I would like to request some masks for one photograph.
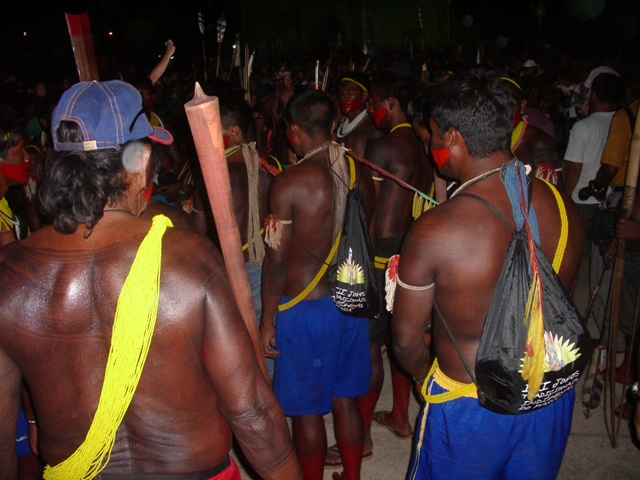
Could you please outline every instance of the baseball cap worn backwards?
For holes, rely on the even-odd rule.
[[[118,80],[102,82],[93,81],[77,83],[65,91],[53,113],[53,142],[55,151],[83,150],[87,151],[92,150],[113,148],[117,150],[125,143],[147,137],[159,143],[167,145],[173,143],[173,137],[168,131],[160,127],[155,127],[150,124],[145,113],[146,108],[138,91],[131,84]],[[83,142],[59,142],[56,132],[62,121],[75,122],[81,129]]]

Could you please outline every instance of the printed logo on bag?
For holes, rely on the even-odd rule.
[[[349,255],[348,257],[337,270],[337,279],[338,281],[352,286],[358,284],[364,284],[365,282],[364,271],[361,265],[355,264],[353,257],[353,253],[351,248],[349,248]]]
[[[578,359],[581,355],[580,348],[575,348],[575,344],[568,339],[564,340],[562,336],[555,335],[549,331],[545,331],[544,335],[545,347],[545,357],[543,367],[544,373],[561,371],[564,367]],[[525,411],[544,406],[549,404],[559,398],[571,388],[579,379],[580,375],[580,371],[576,371],[566,378],[562,377],[551,381],[543,381],[540,385],[540,389],[531,401],[527,401],[528,389],[528,384],[522,392],[523,403],[518,410]],[[524,362],[524,356],[522,357],[521,368]],[[522,367],[519,372],[522,373]]]

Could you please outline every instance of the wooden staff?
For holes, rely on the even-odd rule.
[[[617,448],[617,437],[621,414],[617,420],[617,428],[614,428],[616,418],[615,409],[615,403],[616,383],[615,379],[618,324],[620,309],[621,290],[625,266],[624,258],[626,245],[625,239],[618,239],[618,244],[611,286],[611,317],[608,347],[607,373],[609,409],[609,416],[611,428],[610,435],[611,446]],[[621,207],[621,217],[625,218],[629,217],[634,204],[640,161],[640,122],[636,122],[631,141],[629,158]],[[624,395],[620,401],[620,408],[624,400]]]
[[[371,58],[369,57],[366,62],[362,70],[362,72],[366,72],[368,66]]]
[[[240,312],[251,337],[261,369],[268,381],[268,376],[258,329],[255,310],[253,306],[250,286],[246,270],[239,230],[232,210],[231,189],[222,136],[222,128],[220,120],[218,99],[204,94],[200,85],[196,82],[193,99],[184,105],[196,147],[209,200],[215,220],[225,264],[231,288]]]
[[[93,41],[89,19],[87,11],[78,15],[65,13],[66,20],[73,50],[80,81],[85,82],[95,80],[99,80],[98,70]]]

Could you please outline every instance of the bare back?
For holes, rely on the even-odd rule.
[[[370,115],[366,115],[361,124],[357,126],[354,130],[342,138],[338,138],[338,141],[344,145],[348,149],[353,151],[357,155],[363,157],[370,142],[383,136],[384,131],[376,128],[375,127]]]
[[[372,141],[366,151],[366,158],[385,170],[413,186],[417,186],[423,184],[423,176],[430,174],[433,181],[433,171],[427,168],[428,160],[424,152],[424,148],[413,132],[412,127],[400,128],[384,137]],[[403,238],[413,221],[412,212],[413,192],[402,187],[390,179],[385,178],[381,182],[376,180],[376,201],[375,238]]]
[[[246,395],[260,396],[263,380],[252,354],[251,343],[232,298],[220,256],[210,243],[202,237],[180,229],[168,229],[164,236],[160,299],[156,325],[146,363],[133,400],[117,433],[115,446],[105,473],[183,472],[205,470],[226,460],[231,444],[231,427],[235,408],[247,403]],[[151,223],[126,214],[107,212],[86,241],[80,231],[70,235],[60,235],[50,227],[37,232],[28,239],[0,250],[0,276],[13,279],[0,293],[0,348],[24,375],[38,419],[40,452],[46,463],[54,465],[66,459],[84,439],[96,410],[109,351],[111,332],[118,296],[141,241],[148,231]],[[7,360],[0,354],[0,372],[7,367]]]
[[[407,238],[401,257],[399,275],[404,282],[414,285],[427,285],[435,281],[435,288],[420,296],[412,297],[415,293],[400,288],[395,304],[401,306],[393,316],[413,318],[417,322],[422,322],[424,312],[431,309],[433,302],[437,304],[461,349],[469,366],[473,369],[484,322],[512,235],[508,227],[486,206],[474,199],[459,196],[424,214],[417,220]],[[539,180],[535,180],[532,200],[538,219],[542,250],[549,259],[553,259],[560,234],[560,220],[557,202],[550,188]],[[578,270],[584,237],[584,227],[574,204],[564,196],[569,223],[569,239],[559,274],[561,280],[568,291]],[[443,372],[455,380],[466,383],[471,381],[438,316],[434,310],[432,332],[436,356]],[[496,174],[468,188],[465,192],[479,196],[493,204],[514,227],[510,204],[504,187]]]
[[[334,222],[333,199],[333,179],[323,152],[314,157],[287,170],[273,180],[269,196],[269,211],[275,213],[283,220],[292,220],[291,224],[283,228],[283,245],[288,251],[288,265],[284,295],[292,298],[301,292],[313,279],[327,258],[333,244],[332,235]],[[364,192],[365,211],[368,221],[372,218],[374,193],[372,180],[367,171],[356,162],[356,186]],[[323,277],[306,298],[311,299],[328,295],[327,280]]]
[[[232,196],[232,202],[234,214],[240,234],[242,244],[244,245],[248,242],[247,233],[249,213],[248,180],[247,170],[242,151],[238,151],[228,159],[228,165]],[[258,202],[260,223],[265,219],[268,213],[267,200],[268,191],[272,176],[260,169],[258,171],[258,194],[257,198]],[[248,251],[244,250],[245,260],[248,261]]]

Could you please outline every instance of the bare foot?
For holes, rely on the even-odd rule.
[[[342,462],[338,446],[335,444],[327,448],[327,453],[325,461],[325,468],[338,468],[342,466]],[[372,444],[368,449],[369,451],[367,452],[363,450],[362,460],[365,461],[372,457]],[[335,472],[334,475],[339,473]],[[342,471],[341,475],[344,473]]]
[[[373,421],[380,426],[384,427],[388,430],[395,436],[400,439],[406,439],[412,437],[412,431],[411,427],[408,423],[403,426],[396,426],[394,419],[390,416],[390,412],[385,412],[379,411],[374,413],[373,417]]]

